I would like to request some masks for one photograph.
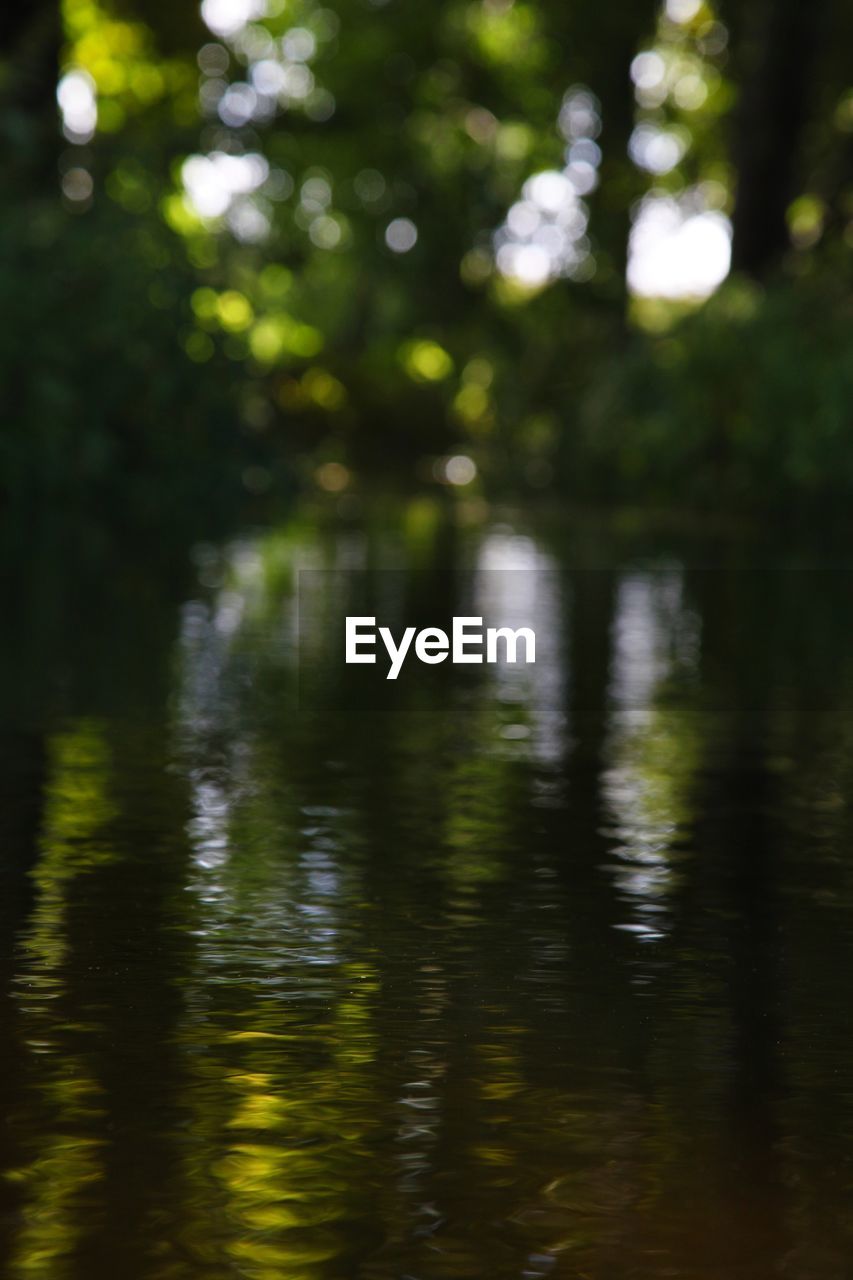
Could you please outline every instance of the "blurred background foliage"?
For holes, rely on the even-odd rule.
[[[839,0],[751,0],[713,5],[700,0],[604,0],[594,5],[543,0],[328,0],[203,0],[202,6],[143,0],[35,0],[7,7],[0,19],[0,127],[6,157],[0,244],[1,366],[6,405],[0,443],[0,491],[6,500],[84,495],[147,509],[246,494],[261,501],[306,485],[339,494],[364,485],[638,501],[674,506],[729,502],[749,506],[847,498],[853,490],[851,300],[853,89],[847,52],[853,40],[853,10]]]

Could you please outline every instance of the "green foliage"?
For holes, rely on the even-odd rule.
[[[662,8],[657,1],[564,7],[537,0],[445,0],[429,9],[359,0],[294,0],[216,35],[195,10],[123,0],[63,0],[61,33],[47,3],[0,26],[0,130],[8,151],[0,267],[0,304],[9,320],[0,337],[0,371],[8,412],[0,439],[0,494],[142,491],[150,506],[161,486],[176,499],[245,488],[258,493],[309,476],[336,492],[358,477],[408,488],[446,479],[443,458],[464,453],[490,491],[520,488],[663,501],[813,492],[828,467],[840,492],[849,483],[844,412],[850,365],[841,287],[849,245],[849,84],[825,37],[807,111],[797,122],[795,184],[787,210],[791,250],[761,291],[735,281],[680,324],[652,298],[630,306],[624,279],[631,224],[646,197],[731,216],[738,187],[738,146],[731,141],[753,46],[735,16],[709,3]],[[590,115],[582,138],[592,178],[576,202],[570,254],[514,272],[500,259],[510,212],[536,218],[526,182],[540,173],[563,183],[573,139],[564,122],[568,92],[581,95]],[[55,87],[69,71],[91,96],[98,118],[84,134],[59,136]],[[643,159],[634,126],[668,145],[673,162]],[[664,318],[657,337],[631,323]]]
[[[632,499],[639,495],[660,502],[715,504],[721,502],[761,508],[797,502],[808,503],[845,502],[853,488],[850,405],[853,401],[853,353],[849,283],[841,272],[832,280],[821,274],[764,290],[741,280],[730,282],[698,312],[664,334],[635,341],[629,355],[614,364],[611,379],[602,379],[590,394],[574,449],[589,486],[602,496]]]
[[[204,380],[184,351],[181,340],[192,331],[187,296],[193,284],[179,248],[155,223],[145,222],[106,204],[84,218],[69,217],[52,201],[28,210],[9,236],[9,224],[0,255],[0,307],[8,319],[0,338],[0,360],[7,406],[0,441],[1,488],[15,495],[28,492],[46,497],[108,485],[122,492],[155,487],[167,476],[176,502],[193,491],[193,470],[204,461],[207,485],[217,476],[224,485],[239,458],[233,371],[224,359],[206,367]]]

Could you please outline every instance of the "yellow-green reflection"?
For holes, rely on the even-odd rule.
[[[67,1004],[68,912],[74,881],[107,863],[114,855],[103,833],[118,809],[110,794],[111,757],[103,724],[82,719],[48,740],[43,822],[37,861],[32,873],[36,894],[31,920],[23,939],[20,974],[16,992],[19,1035],[28,1054],[28,1085],[38,1119],[26,1142],[35,1151],[29,1163],[6,1173],[22,1197],[21,1225],[15,1236],[7,1273],[14,1277],[60,1277],[68,1274],[74,1247],[89,1227],[79,1205],[88,1200],[88,1188],[103,1178],[103,1140],[89,1131],[102,1112],[102,1088],[92,1074],[87,1055],[71,1047],[88,1029],[80,1016],[69,1012]]]
[[[305,524],[194,553],[198,587],[182,609],[167,704],[131,720],[67,719],[37,742],[19,773],[34,796],[14,835],[27,870],[11,963],[15,1019],[2,1081],[11,1120],[0,1143],[9,1228],[3,1274],[98,1280],[117,1271],[149,1280],[311,1280],[546,1276],[622,1280],[642,1266],[652,1279],[728,1280],[753,1259],[807,1258],[815,1280],[835,1280],[850,1240],[832,1170],[850,1148],[853,1117],[842,1083],[853,1049],[829,970],[847,971],[850,891],[843,857],[850,764],[848,630],[779,628],[776,611],[790,609],[788,582],[632,567],[585,578],[530,533],[460,523],[454,561],[465,570],[447,586],[447,531],[433,509],[409,509],[396,527],[314,532]],[[346,680],[327,663],[324,678],[294,700],[294,571],[300,564],[355,565],[390,610],[400,603],[470,613],[507,584],[487,579],[511,552],[524,563],[513,590],[542,630],[541,658],[523,680],[485,670],[440,687],[401,683],[391,709],[349,702]],[[340,577],[322,578],[307,640],[328,646]],[[819,617],[829,587],[798,575],[798,619]],[[834,672],[837,704],[813,709],[827,667]],[[404,546],[419,572],[384,574]],[[718,621],[727,611],[752,621],[737,637]],[[814,1254],[816,1222],[828,1247]],[[843,590],[831,604],[845,618]]]

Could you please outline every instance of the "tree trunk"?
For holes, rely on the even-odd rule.
[[[18,174],[23,172],[33,177],[38,186],[57,182],[56,164],[61,141],[56,93],[63,32],[60,8],[56,0],[33,0],[28,4],[0,5],[0,59],[4,72],[0,103],[6,123],[7,161]]]
[[[766,278],[780,260],[790,244],[785,212],[797,192],[796,185],[800,141],[809,110],[811,77],[826,0],[813,0],[808,6],[800,0],[757,0],[744,14],[741,34],[736,17],[733,25],[735,72],[741,86],[740,104],[734,120],[736,131],[732,151],[737,178],[733,222],[732,268],[760,280]]]

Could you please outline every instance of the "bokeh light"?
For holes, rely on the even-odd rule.
[[[636,217],[630,239],[628,271],[628,284],[633,293],[640,296],[676,299],[700,299],[709,295],[721,284],[729,272],[731,255],[731,223],[720,211],[696,210],[690,202],[660,195],[652,195],[644,201]]]
[[[410,218],[400,217],[392,220],[385,229],[385,241],[388,247],[396,254],[405,254],[413,249],[418,239],[418,231],[416,226]]]
[[[456,454],[439,460],[436,469],[438,478],[450,485],[456,487],[463,487],[469,485],[477,478],[477,466],[471,457],[461,454]]]
[[[524,182],[520,199],[510,207],[504,223],[494,236],[496,265],[502,275],[529,289],[536,289],[562,276],[581,277],[592,265],[586,233],[589,217],[584,197],[596,188],[602,151],[595,141],[601,126],[597,100],[586,88],[576,86],[566,94],[558,118],[558,127],[566,141],[564,168],[540,171]]]
[[[75,69],[64,74],[59,81],[57,88],[57,100],[62,116],[63,132],[68,140],[80,144],[90,141],[94,134],[98,116],[96,90],[95,82],[86,71]]]
[[[201,9],[202,18],[211,31],[224,38],[233,37],[251,21],[263,17],[266,11],[265,0],[202,0]]]

